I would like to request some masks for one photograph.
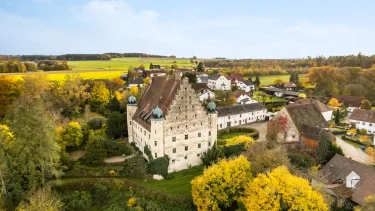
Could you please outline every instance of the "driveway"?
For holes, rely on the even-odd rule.
[[[350,157],[354,160],[365,164],[371,164],[370,157],[370,156],[366,154],[366,153],[359,149],[342,140],[340,136],[336,136],[336,142],[342,149],[346,157]]]
[[[251,123],[243,125],[238,126],[241,127],[245,127],[257,129],[259,132],[259,140],[263,141],[264,139],[265,141],[265,137],[267,132],[267,122],[261,122],[259,123]]]

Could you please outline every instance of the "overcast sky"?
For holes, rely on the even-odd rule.
[[[315,0],[266,0],[262,1],[238,0],[172,0],[99,0],[95,1],[85,0],[0,0],[0,54],[51,54],[82,53],[127,52],[139,52],[166,55],[175,55],[179,57],[190,57],[194,55],[201,58],[223,57],[232,58],[298,58],[321,55],[344,55],[361,53],[366,54],[375,54],[375,1]]]

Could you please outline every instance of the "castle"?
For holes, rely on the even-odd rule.
[[[200,101],[199,97],[189,83],[187,77],[182,80],[173,78],[159,77],[155,77],[150,85],[147,89],[138,103],[133,95],[128,98],[127,114],[128,134],[130,143],[134,142],[137,147],[145,154],[145,148],[148,147],[153,158],[163,157],[166,154],[169,158],[169,165],[168,172],[171,172],[186,169],[190,166],[200,165],[202,153],[208,150],[215,144],[217,137],[217,118],[216,106],[214,102],[210,102],[205,109]]]

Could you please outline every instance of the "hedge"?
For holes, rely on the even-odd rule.
[[[248,133],[247,136],[249,136],[253,138],[255,140],[259,138],[259,131],[253,128],[237,127],[233,128],[229,128],[220,130],[217,132],[217,136],[219,137],[225,134],[232,133],[237,133],[239,132]]]
[[[84,191],[91,194],[93,202],[93,204],[101,208],[108,208],[111,206],[122,207],[121,209],[126,206],[126,199],[130,197],[137,197],[137,204],[145,210],[169,210],[172,208],[176,211],[191,211],[195,210],[190,194],[184,195],[171,195],[157,191],[148,188],[130,181],[110,178],[87,178],[87,180],[69,182],[54,186],[53,190],[57,191],[60,195],[66,195],[76,191]],[[152,206],[154,209],[146,209]],[[105,209],[109,211],[113,209]]]
[[[156,175],[162,175],[163,177],[167,176],[168,172],[169,162],[169,158],[166,154],[164,157],[156,158],[158,159],[153,159],[149,161],[149,170],[152,175],[158,174]]]
[[[125,160],[124,165],[123,173],[126,177],[127,176],[135,178],[146,178],[148,174],[147,175],[148,165],[147,160],[141,155],[142,156],[138,156],[130,158]]]
[[[345,130],[332,130],[332,133],[335,135],[342,135],[347,133],[347,131]]]
[[[358,144],[364,146],[365,144],[357,140],[353,139],[350,138],[344,135],[344,136],[341,137],[343,140]],[[372,145],[370,146],[374,147],[374,145]]]

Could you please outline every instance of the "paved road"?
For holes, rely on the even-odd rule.
[[[371,164],[370,160],[370,156],[366,154],[366,153],[359,149],[342,140],[340,136],[336,136],[336,142],[342,149],[346,157],[350,157],[354,160],[365,164]]]
[[[265,138],[267,130],[267,122],[262,122],[260,123],[251,123],[244,125],[240,125],[240,127],[248,127],[256,129],[259,131],[259,140],[265,140]]]

